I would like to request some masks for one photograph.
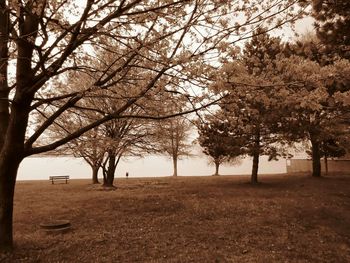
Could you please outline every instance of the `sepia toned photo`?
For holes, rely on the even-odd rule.
[[[271,263],[350,262],[350,0],[0,0],[0,263],[101,262],[180,262],[217,263],[234,262]]]

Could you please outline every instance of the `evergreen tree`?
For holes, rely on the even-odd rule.
[[[315,26],[317,31],[317,35],[322,42],[326,44],[331,46],[334,50],[336,47],[338,54],[346,58],[350,58],[350,0],[313,0],[313,11],[312,15],[316,20]]]
[[[253,164],[251,178],[251,182],[254,184],[258,182],[258,175],[259,159],[260,155],[269,155],[273,160],[278,154],[277,143],[281,139],[277,134],[277,130],[281,125],[279,121],[279,108],[283,101],[279,100],[278,93],[273,85],[274,74],[276,66],[276,60],[283,55],[284,47],[280,38],[271,37],[265,31],[263,28],[256,31],[252,39],[245,46],[241,59],[223,67],[226,81],[224,88],[230,94],[222,105],[223,110],[228,112],[230,122],[232,123],[233,133],[244,136],[244,149],[245,153],[253,157]]]
[[[242,148],[242,138],[232,133],[231,130],[230,124],[227,120],[223,120],[215,116],[206,116],[206,120],[198,125],[198,132],[199,134],[198,141],[200,145],[203,149],[203,153],[209,156],[211,160],[215,165],[215,176],[219,176],[219,168],[221,164],[226,162],[230,162],[234,160],[243,153]]]

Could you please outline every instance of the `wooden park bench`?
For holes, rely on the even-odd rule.
[[[54,181],[59,180],[65,180],[66,185],[67,184],[69,179],[69,176],[67,175],[63,175],[65,176],[51,176],[50,175],[49,180],[51,180],[52,184],[54,184]]]

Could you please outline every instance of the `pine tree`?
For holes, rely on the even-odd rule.
[[[317,35],[322,42],[333,47],[333,49],[336,48],[338,53],[342,56],[346,58],[350,58],[350,0],[338,0],[334,1],[326,0],[313,0],[313,11],[312,15],[316,20],[315,27],[316,25]]]

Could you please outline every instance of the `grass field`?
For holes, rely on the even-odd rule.
[[[29,182],[17,182],[14,212],[14,228],[16,248],[12,254],[0,255],[0,262],[338,262],[350,262],[350,176],[333,176],[317,179],[302,175],[275,175],[273,176],[260,176],[261,184],[255,186],[249,185],[249,176],[194,177],[131,179],[120,179],[116,180],[117,190],[111,191],[101,190],[100,186],[92,186],[88,180],[72,180],[67,184],[51,185],[49,181]],[[71,221],[72,230],[64,234],[48,234],[38,227],[40,223],[56,219],[66,219]]]

